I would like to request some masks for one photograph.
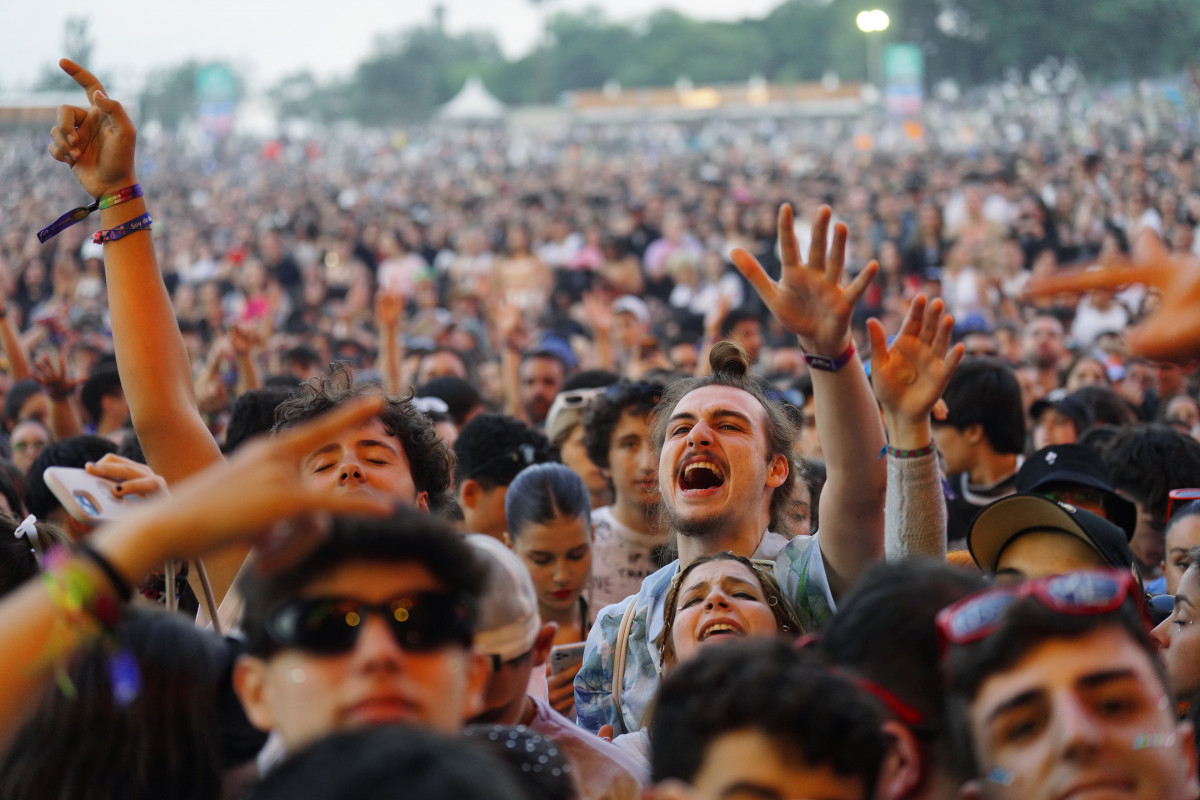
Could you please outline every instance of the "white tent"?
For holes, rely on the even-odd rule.
[[[455,121],[489,121],[502,119],[505,114],[505,105],[491,94],[478,76],[471,76],[466,81],[459,93],[438,110],[437,117],[442,120]]]

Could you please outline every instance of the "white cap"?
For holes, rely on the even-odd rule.
[[[486,656],[496,656],[502,661],[508,661],[526,654],[533,648],[541,628],[536,592],[529,572],[518,556],[497,539],[483,534],[469,534],[466,539],[488,563],[488,573],[484,594],[480,602],[480,613],[474,637],[475,650]]]
[[[630,295],[624,295],[616,300],[613,304],[612,309],[614,314],[625,313],[631,313],[643,324],[649,324],[651,320],[650,312],[645,302],[636,296]]]

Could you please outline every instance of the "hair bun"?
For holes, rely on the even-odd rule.
[[[712,374],[724,373],[742,378],[748,374],[750,366],[749,355],[742,346],[732,341],[722,340],[713,345],[709,354],[709,363]]]

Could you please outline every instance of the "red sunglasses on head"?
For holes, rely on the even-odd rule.
[[[967,596],[938,613],[936,620],[942,652],[946,653],[950,645],[965,645],[984,639],[998,628],[1010,606],[1022,599],[1034,597],[1045,607],[1063,614],[1080,615],[1104,614],[1116,610],[1130,597],[1134,598],[1145,618],[1146,612],[1139,585],[1130,572],[1116,569],[1103,569],[1072,572],[1028,581],[1016,585],[995,587]]]

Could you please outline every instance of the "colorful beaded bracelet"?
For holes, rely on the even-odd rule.
[[[882,458],[886,455],[890,455],[895,458],[905,459],[922,457],[936,452],[936,444],[932,442],[924,447],[916,449],[898,449],[888,445],[882,448],[878,458]]]

